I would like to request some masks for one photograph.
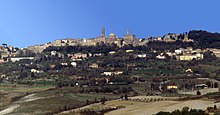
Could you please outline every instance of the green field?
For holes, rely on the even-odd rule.
[[[162,74],[160,73],[165,74],[180,74],[181,72],[176,70],[172,70],[160,69],[154,69],[140,68],[142,69],[132,70],[132,75],[136,75],[149,76],[156,76],[156,74]]]
[[[35,85],[33,86],[13,84],[1,84],[0,87],[0,111],[6,108],[12,104],[16,101],[25,96],[29,94],[30,94],[43,91],[54,87],[55,86],[47,85]]]
[[[13,93],[11,92],[16,93],[32,93],[42,91],[53,87],[55,86],[49,85],[36,85],[32,86],[22,85],[5,84],[6,85],[1,85],[0,88],[1,91],[5,91],[9,93]]]
[[[87,101],[91,102],[95,100],[99,100],[104,97],[108,99],[108,100],[117,99],[121,96],[110,94],[85,94],[73,93],[74,89],[75,88],[63,88],[61,89],[54,89],[40,92],[35,94],[35,96],[31,99],[36,99],[36,100],[25,102],[20,103],[20,106],[11,113],[20,114],[18,113],[23,114],[29,113],[34,114],[38,114],[42,115],[46,113],[58,112],[62,111],[66,109],[72,109],[77,108],[81,106],[84,106],[87,102]]]

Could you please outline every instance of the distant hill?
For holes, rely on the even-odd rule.
[[[188,35],[189,38],[194,40],[194,47],[201,48],[220,48],[220,33],[211,33],[206,31],[200,30],[192,30],[194,31],[190,31]]]

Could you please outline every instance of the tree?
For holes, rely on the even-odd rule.
[[[214,84],[214,88],[218,88],[218,83],[216,81]]]
[[[197,95],[201,95],[201,93],[198,89],[197,94]]]
[[[211,82],[209,81],[207,81],[206,84],[208,87],[211,87]]]
[[[126,93],[124,96],[125,100],[128,100],[128,95]]]
[[[120,98],[122,101],[124,97],[122,94]]]
[[[90,105],[88,104],[90,103],[88,99],[86,101],[86,105]]]
[[[172,113],[168,112],[160,112],[155,115],[170,115]]]
[[[214,109],[217,110],[217,106],[215,105],[214,104]]]
[[[24,78],[28,77],[28,73],[25,71],[21,71],[20,76],[20,78]]]
[[[31,78],[34,78],[35,80],[36,77],[34,73],[35,72],[31,72]]]
[[[189,107],[183,107],[182,110],[182,112],[186,112],[186,114],[189,110]]]
[[[98,102],[96,97],[95,99],[94,97],[94,102]]]
[[[5,48],[8,46],[6,45],[8,44],[4,43],[1,45]]]
[[[102,98],[101,98],[100,102],[101,100],[101,104],[106,104],[104,103],[108,100],[105,98],[105,96]]]

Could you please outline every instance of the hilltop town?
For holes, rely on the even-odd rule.
[[[138,46],[142,46],[147,45],[148,42],[153,40],[154,41],[162,41],[171,43],[181,39],[181,41],[186,42],[193,42],[193,40],[188,38],[188,37],[187,33],[183,34],[184,35],[170,34],[166,35],[162,37],[158,36],[159,37],[152,37],[139,39],[134,35],[129,33],[129,31],[121,38],[117,37],[114,33],[110,33],[106,38],[105,32],[105,28],[103,27],[101,31],[101,35],[97,37],[93,38],[71,39],[56,40],[50,43],[48,43],[41,45],[31,46],[26,49],[31,50],[37,53],[40,52],[41,52],[48,47],[53,46],[95,46],[99,44],[107,44],[109,45],[114,44],[118,46],[118,47],[122,47],[127,45]],[[180,37],[182,38],[179,38]]]
[[[4,113],[8,106],[17,101],[15,108],[7,113],[29,113],[52,114],[59,113],[99,102],[104,103],[108,100],[120,99],[121,101],[135,102],[146,102],[170,100],[173,101],[180,101],[174,97],[179,97],[183,100],[197,99],[201,99],[205,98],[214,99],[217,105],[219,105],[220,69],[220,34],[216,33],[211,33],[204,31],[194,31],[178,34],[170,33],[161,37],[136,38],[136,36],[127,32],[122,38],[118,37],[112,32],[106,37],[105,32],[105,28],[101,28],[100,36],[94,38],[72,39],[67,39],[57,40],[47,43],[41,45],[31,46],[19,49],[8,45],[4,43],[0,48],[0,89],[2,96],[0,99],[4,103],[0,103],[0,109]],[[136,98],[133,96],[162,96],[158,98]],[[111,109],[111,107],[103,110],[105,112],[120,108],[122,106]],[[29,104],[38,103],[32,108]],[[44,103],[48,103],[52,106],[47,105],[40,107]],[[30,100],[24,97],[29,95]],[[61,99],[59,102],[53,101]],[[215,112],[219,112],[216,107]],[[79,105],[74,104],[76,101]]]

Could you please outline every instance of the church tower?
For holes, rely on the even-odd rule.
[[[105,36],[105,28],[103,26],[101,32],[102,33],[101,37],[104,38]]]
[[[103,26],[101,32],[102,33],[101,38],[102,42],[106,43],[105,34],[105,28]]]

